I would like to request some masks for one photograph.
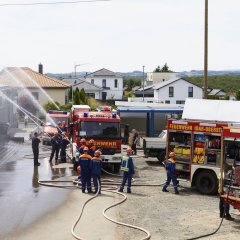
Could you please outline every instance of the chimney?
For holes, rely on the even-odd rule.
[[[38,66],[38,72],[41,74],[43,74],[43,65],[40,63]]]

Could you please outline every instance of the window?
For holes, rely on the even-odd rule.
[[[91,79],[91,84],[94,84],[94,79]]]
[[[174,87],[169,87],[169,97],[174,97]]]
[[[185,101],[183,100],[176,100],[176,104],[185,104]]]
[[[106,88],[106,79],[103,79],[102,82],[102,87],[105,88]]]
[[[95,93],[87,93],[87,96],[90,97],[95,98]]]
[[[39,93],[37,92],[33,92],[31,93],[36,100],[39,100]]]
[[[166,104],[170,104],[170,100],[166,100],[165,103]]]
[[[193,87],[188,87],[188,97],[193,97]]]
[[[118,86],[118,82],[116,78],[115,80],[115,88],[119,87]]]

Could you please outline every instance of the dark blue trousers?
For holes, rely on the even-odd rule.
[[[50,155],[50,160],[51,162],[54,156],[55,153],[55,160],[58,160],[59,148],[52,148],[51,157]]]
[[[166,189],[169,185],[171,181],[172,181],[175,191],[177,188],[177,178],[175,173],[170,173],[172,172],[167,171],[167,179],[164,185],[163,189]]]
[[[100,184],[99,188],[100,186],[100,192],[101,190],[101,175],[99,174],[93,174],[93,176],[92,174],[93,180],[95,191],[99,190],[98,189],[98,180]]]
[[[127,180],[128,182],[127,188],[130,190],[131,188],[132,174],[128,173],[129,172],[124,172],[123,175],[122,183],[120,188],[122,191],[126,183]]]
[[[82,189],[84,192],[87,186],[87,190],[90,191],[91,189],[91,176],[90,172],[86,172],[82,171],[81,174]]]

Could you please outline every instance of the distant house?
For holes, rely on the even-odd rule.
[[[223,97],[227,94],[226,93],[223,89],[216,89],[208,88],[208,95],[211,96],[218,96]]]
[[[117,100],[121,100],[123,96],[123,79],[121,75],[113,72],[104,68],[99,70],[92,73],[86,75],[85,78],[87,82],[91,83],[91,84],[102,88],[100,99],[105,100],[112,99]]]
[[[161,82],[166,81],[170,79],[175,78],[177,77],[177,73],[175,72],[151,72],[147,73],[147,75],[146,83],[148,83],[149,81],[153,82],[150,84],[156,84]]]
[[[154,97],[155,101],[160,103],[160,102],[168,104],[184,104],[186,99],[189,98],[195,98],[202,99],[203,95],[203,93],[202,88],[189,82],[182,78],[174,78],[157,84],[153,87],[154,91]]]
[[[147,86],[143,88],[145,89],[141,88],[137,89],[134,93],[135,95],[135,97],[143,97],[143,93],[144,93],[144,97],[154,97],[154,89],[153,89],[155,85],[150,85],[152,86]]]
[[[100,87],[96,85],[90,83],[84,80],[81,80],[79,81],[75,84],[73,86],[74,91],[77,87],[80,91],[83,88],[87,96],[97,99],[101,99],[101,95],[103,88]]]
[[[51,100],[46,96],[49,95],[53,101],[59,102],[61,105],[66,104],[67,100],[67,90],[71,85],[60,80],[53,78],[47,76],[42,74],[42,68],[39,67],[39,72],[33,71],[32,69],[25,67],[18,68],[14,67],[10,67],[5,69],[0,72],[0,84],[8,85],[9,86],[18,88],[18,95],[24,94],[24,88],[27,88],[35,98],[42,105]]]

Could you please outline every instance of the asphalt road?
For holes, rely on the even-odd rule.
[[[11,239],[11,236],[17,231],[21,231],[52,209],[60,205],[65,200],[66,200],[70,190],[62,189],[41,187],[38,183],[38,179],[54,179],[71,175],[72,177],[72,170],[68,168],[52,168],[48,161],[49,151],[42,148],[40,148],[40,158],[41,166],[39,167],[33,166],[33,163],[31,145],[30,141],[26,143],[18,143],[6,140],[2,135],[0,138],[0,211],[0,239]],[[46,156],[48,158],[42,158]]]

